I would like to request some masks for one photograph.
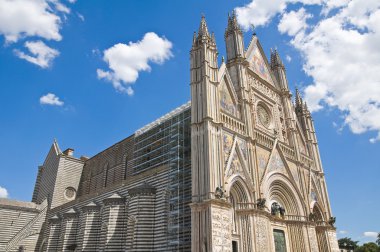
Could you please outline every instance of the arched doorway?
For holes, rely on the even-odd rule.
[[[229,196],[229,200],[232,206],[232,244],[233,252],[242,251],[249,251],[248,248],[252,248],[251,229],[252,224],[248,215],[241,214],[239,211],[245,204],[249,203],[251,198],[244,182],[240,179],[235,181],[231,186]]]

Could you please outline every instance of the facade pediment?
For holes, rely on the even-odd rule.
[[[273,76],[272,75],[268,61],[265,55],[257,37],[253,36],[248,48],[246,52],[246,59],[249,63],[249,68],[258,76],[262,79],[269,83],[271,85],[275,87],[275,80]]]

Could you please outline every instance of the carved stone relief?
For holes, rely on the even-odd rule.
[[[309,228],[309,232],[310,248],[311,246],[310,251],[313,252],[319,252],[318,244],[317,239],[315,228],[311,227]]]
[[[232,250],[231,246],[232,242],[231,237],[231,224],[232,220],[231,215],[231,209],[225,209],[213,207],[211,208],[212,234],[212,244],[213,250],[211,251],[218,252],[231,252]]]
[[[269,251],[268,242],[268,230],[267,226],[268,222],[266,219],[260,217],[256,217],[256,239],[258,251]]]
[[[337,240],[336,233],[335,231],[329,231],[328,234],[329,241],[331,248],[332,252],[338,252],[340,251],[339,248]]]

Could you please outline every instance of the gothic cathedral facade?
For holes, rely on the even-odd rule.
[[[257,37],[253,36],[246,50],[244,46],[243,35],[234,14],[229,16],[225,37],[227,58],[218,67],[218,54],[214,35],[209,33],[204,16],[201,21],[198,33],[194,34],[190,56],[191,88],[191,101],[138,130],[133,134],[90,158],[85,157],[75,158],[73,149],[61,150],[55,140],[43,164],[39,167],[32,202],[23,202],[0,198],[0,251],[166,251],[228,252],[339,252],[333,218],[331,210],[313,122],[310,112],[297,90],[293,103],[284,67],[277,50],[272,51],[268,62]]]
[[[191,206],[192,236],[192,252],[216,251],[277,251],[339,251],[334,226],[335,219],[332,215],[312,117],[298,91],[293,105],[284,67],[277,50],[271,52],[270,62],[267,60],[257,37],[253,36],[247,49],[245,50],[242,32],[234,14],[229,17],[225,37],[227,58],[218,67],[218,54],[214,35],[209,33],[204,16],[202,19],[198,33],[194,35],[191,53],[191,94],[192,202]]]

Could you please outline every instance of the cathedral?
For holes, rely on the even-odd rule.
[[[271,51],[269,62],[264,53],[257,36],[253,35],[248,46],[244,45],[243,33],[234,14],[229,17],[225,34],[226,57],[218,65],[218,53],[215,38],[209,31],[204,16],[201,20],[198,32],[194,33],[190,55],[190,79],[191,101],[179,107],[92,157],[74,157],[74,149],[61,150],[58,143],[54,141],[43,164],[39,167],[31,203],[0,198],[0,251],[182,251],[205,252],[339,252],[335,224],[331,209],[312,116],[297,89],[293,100],[288,85],[285,68],[277,50]]]

